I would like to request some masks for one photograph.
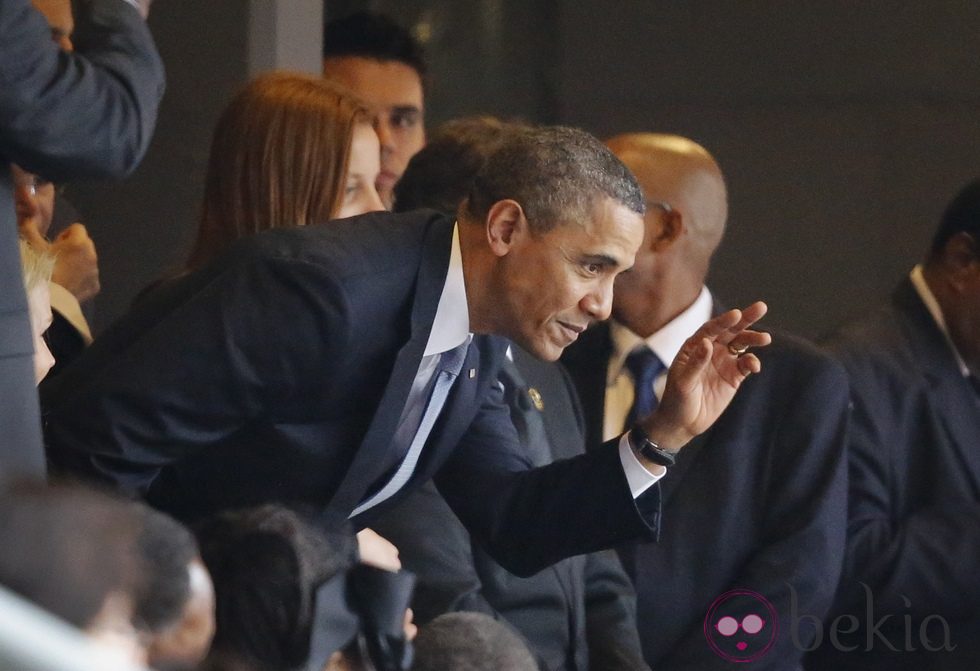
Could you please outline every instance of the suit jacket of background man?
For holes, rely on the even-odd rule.
[[[834,617],[853,613],[862,625],[868,624],[868,600],[860,581],[871,587],[875,620],[891,615],[880,630],[898,652],[891,651],[877,636],[867,654],[867,626],[850,636],[839,636],[843,645],[855,645],[860,649],[840,654],[828,645],[806,667],[817,669],[976,669],[980,655],[980,401],[958,367],[952,349],[908,279],[898,286],[889,305],[840,331],[829,343],[849,372],[854,409],[850,441],[850,505],[847,560]],[[950,626],[955,652],[928,652],[922,644],[920,628],[929,615],[943,617]],[[945,637],[935,616],[925,626],[933,648],[941,646]],[[906,618],[911,624],[912,652],[906,651]]]
[[[4,435],[0,447],[0,472],[43,474],[43,467],[33,363],[33,348],[21,271],[9,162],[51,179],[121,175],[135,167],[149,142],[163,85],[163,69],[146,26],[136,10],[122,0],[93,0],[80,4],[76,19],[74,55],[63,53],[51,38],[50,28],[42,15],[32,8],[30,0],[4,0],[0,5],[0,426]]]
[[[704,620],[712,602],[729,590],[743,587],[763,595],[776,609],[780,631],[771,650],[751,665],[753,669],[794,669],[803,653],[796,649],[790,625],[794,598],[796,611],[821,618],[830,606],[841,567],[844,542],[846,483],[844,452],[848,405],[846,377],[841,367],[803,340],[776,333],[772,345],[758,351],[763,371],[746,380],[729,407],[711,429],[686,446],[661,482],[665,519],[659,543],[623,548],[622,557],[637,590],[639,631],[646,661],[658,671],[728,669],[732,664],[715,655],[704,636]],[[600,324],[586,332],[566,353],[563,360],[574,378],[584,407],[590,447],[601,441],[608,364],[611,348],[608,325]],[[814,633],[804,622],[799,638],[808,646]]]
[[[319,226],[269,231],[243,241],[207,268],[157,288],[99,338],[70,368],[42,389],[50,460],[60,470],[106,480],[125,490],[146,493],[152,503],[183,518],[270,500],[319,506],[330,523],[343,520],[398,463],[389,443],[421,360],[447,274],[454,221],[431,212],[402,214],[376,213]],[[597,550],[632,537],[654,533],[659,517],[659,491],[655,486],[634,502],[614,442],[592,454],[530,471],[496,381],[505,346],[500,338],[477,335],[407,487],[389,501],[359,515],[353,522],[362,525],[433,476],[445,498],[470,531],[514,572],[531,573],[566,556]]]
[[[447,611],[481,611],[506,620],[526,637],[542,668],[551,671],[630,671],[648,668],[643,661],[636,629],[635,596],[615,552],[607,551],[568,558],[528,578],[518,578],[503,568],[477,546],[430,482],[372,524],[373,528],[398,546],[403,566],[419,576],[412,607],[419,625]],[[536,466],[584,452],[584,425],[580,406],[567,373],[558,365],[537,360],[516,346],[512,346],[514,361],[503,363],[508,373],[501,376],[505,399],[518,430],[524,452]],[[543,429],[545,435],[536,434],[535,428]]]

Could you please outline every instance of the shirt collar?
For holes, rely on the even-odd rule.
[[[938,327],[942,331],[954,355],[961,373],[965,377],[970,376],[970,370],[951,339],[940,305],[927,283],[924,276],[921,264],[917,264],[910,273],[910,281]]]
[[[459,222],[454,225],[450,260],[445,283],[439,301],[427,344],[424,351],[424,356],[443,353],[461,345],[470,335],[467,300],[466,296],[459,236]]]
[[[669,367],[686,340],[711,317],[713,301],[710,292],[704,285],[696,300],[676,317],[650,336],[645,341],[626,327],[614,320],[610,323],[610,332],[613,348],[610,365],[607,372],[607,384],[614,384],[621,373],[627,357],[631,351],[644,342],[660,359],[665,366]]]

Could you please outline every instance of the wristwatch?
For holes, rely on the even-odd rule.
[[[676,455],[652,441],[644,430],[639,425],[634,425],[630,431],[628,439],[631,446],[634,451],[646,459],[654,463],[667,467],[674,465],[676,460]]]

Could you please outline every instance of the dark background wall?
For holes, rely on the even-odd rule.
[[[732,305],[763,297],[772,305],[769,322],[813,336],[878,302],[921,255],[945,203],[960,185],[980,173],[980,59],[976,57],[975,36],[980,33],[980,4],[967,2],[887,3],[822,2],[748,3],[714,1],[480,0],[471,1],[327,0],[324,12],[333,17],[361,7],[384,11],[412,27],[427,42],[432,62],[432,84],[428,98],[429,126],[461,114],[487,113],[582,126],[602,136],[635,129],[684,134],[702,143],[717,156],[728,178],[731,196],[731,222],[710,281],[718,296]],[[232,93],[256,68],[251,54],[261,46],[248,30],[243,0],[170,0],[158,3],[151,22],[170,72],[169,88],[154,147],[131,183],[74,191],[101,251],[105,289],[98,300],[98,326],[117,316],[140,286],[183,255],[193,229],[211,124]],[[305,0],[284,0],[280,11],[311,11]],[[297,41],[290,28],[276,36],[280,44]]]

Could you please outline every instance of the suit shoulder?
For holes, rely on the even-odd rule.
[[[275,229],[251,236],[236,243],[230,255],[258,262],[271,261],[314,265],[329,271],[338,280],[364,275],[377,276],[395,273],[414,273],[430,239],[435,224],[439,223],[439,216],[432,212],[415,212],[401,215],[384,212],[369,214],[307,226]]]
[[[846,323],[825,340],[824,345],[833,356],[844,365],[851,377],[905,377],[915,365],[902,331],[901,317],[892,306],[885,306],[859,319]]]
[[[773,340],[769,346],[759,350],[758,355],[763,366],[763,375],[770,374],[776,377],[789,377],[799,382],[808,379],[820,380],[825,384],[839,384],[846,388],[847,378],[844,368],[840,364],[827,350],[800,336],[777,330],[770,330]]]

